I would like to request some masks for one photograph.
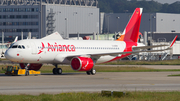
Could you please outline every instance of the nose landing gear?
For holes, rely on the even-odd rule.
[[[29,74],[29,70],[30,64],[28,63],[25,68],[26,72],[25,71],[25,76],[28,76]]]

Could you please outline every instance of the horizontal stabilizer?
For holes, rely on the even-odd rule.
[[[62,36],[57,32],[55,32],[47,36],[42,38],[42,39],[53,40],[51,39],[56,40],[63,40]]]

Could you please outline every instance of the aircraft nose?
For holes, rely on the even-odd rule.
[[[6,50],[5,54],[4,54],[6,59],[11,60],[12,59],[12,55],[10,51],[8,50]]]
[[[8,51],[7,49],[4,55],[7,60],[9,57]]]

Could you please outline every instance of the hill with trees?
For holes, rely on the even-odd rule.
[[[180,13],[180,2],[178,1],[174,3],[170,4],[164,3],[166,4],[162,4],[158,2],[152,0],[150,1],[143,0],[141,1],[133,0],[129,1],[125,0],[98,0],[98,7],[99,7],[101,12],[110,13],[131,13],[133,12],[135,8],[140,7],[144,8],[143,9],[143,12],[146,13],[153,13],[157,12],[166,13]]]

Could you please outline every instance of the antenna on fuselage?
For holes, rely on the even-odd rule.
[[[31,32],[28,33],[28,38],[26,39],[31,39]]]

